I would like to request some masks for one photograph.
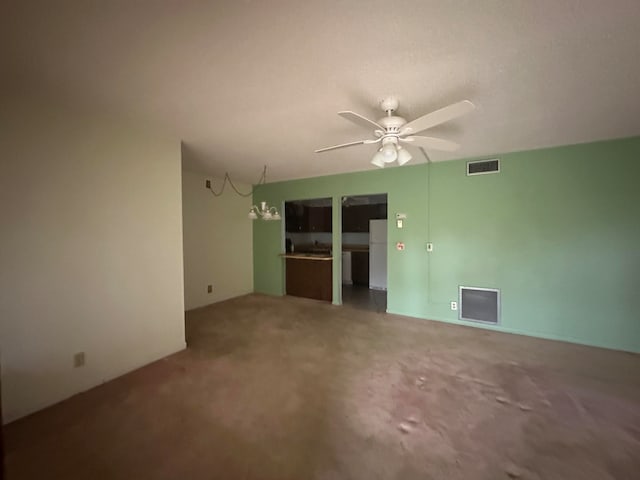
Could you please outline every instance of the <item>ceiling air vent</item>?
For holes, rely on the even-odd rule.
[[[467,162],[467,176],[476,175],[488,174],[493,173],[499,173],[500,170],[499,159],[492,159],[488,160],[473,161]]]
[[[500,291],[496,289],[469,287],[459,286],[459,303],[460,307],[459,314],[459,319],[475,321],[486,323],[495,324],[499,323],[500,305]]]

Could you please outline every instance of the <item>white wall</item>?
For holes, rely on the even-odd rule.
[[[252,292],[253,288],[253,267],[252,222],[247,216],[251,205],[251,197],[242,197],[235,193],[228,184],[221,196],[215,197],[205,186],[205,180],[210,179],[216,192],[220,190],[223,182],[199,173],[183,171],[183,221],[185,308],[188,310]],[[241,193],[251,192],[251,186],[233,182]],[[207,293],[208,284],[213,285],[213,293]]]
[[[110,118],[64,104],[15,97],[0,108],[0,150],[1,154],[0,199],[2,233],[0,241],[0,338],[4,421],[13,420],[181,349],[185,347],[183,304],[180,141],[152,134],[120,118]],[[86,351],[86,366],[73,368],[73,353]]]

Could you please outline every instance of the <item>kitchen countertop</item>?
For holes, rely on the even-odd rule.
[[[278,255],[283,258],[287,258],[294,259],[324,261],[333,259],[333,256],[329,254],[304,253],[282,253]]]
[[[357,245],[343,244],[342,247],[342,251],[345,252],[345,251],[350,252],[368,252],[369,250],[369,245]]]

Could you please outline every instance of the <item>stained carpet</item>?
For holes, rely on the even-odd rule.
[[[249,295],[187,313],[188,349],[9,425],[6,429],[8,479],[265,479],[363,479],[538,479],[632,479],[640,472],[640,356],[348,308],[302,299]]]

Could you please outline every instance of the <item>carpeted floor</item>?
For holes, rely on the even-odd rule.
[[[640,471],[640,356],[359,310],[301,299],[250,295],[187,313],[188,349],[10,425],[6,429],[8,479],[190,479],[298,479],[402,479],[484,479],[637,479]]]

